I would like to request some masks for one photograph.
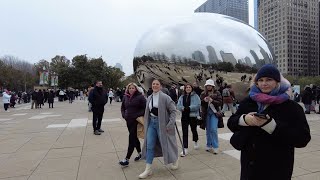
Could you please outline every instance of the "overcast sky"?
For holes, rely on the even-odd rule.
[[[56,55],[63,55],[70,59],[76,55],[87,54],[88,57],[98,57],[102,56],[108,65],[113,66],[117,63],[121,63],[123,67],[123,71],[128,75],[133,74],[132,61],[135,46],[142,35],[151,28],[161,24],[164,24],[175,18],[192,15],[198,6],[202,4],[206,0],[0,0],[0,56],[11,55],[32,63],[38,62],[41,58],[49,61]],[[249,8],[252,9],[251,4],[253,0],[249,0]],[[253,20],[250,12],[250,25]]]

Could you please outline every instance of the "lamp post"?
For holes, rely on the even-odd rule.
[[[53,80],[54,90],[56,93],[56,74],[57,73],[53,72]]]

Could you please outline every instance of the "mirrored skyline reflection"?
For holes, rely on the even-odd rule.
[[[209,64],[221,62],[230,62],[234,64],[238,62],[244,63],[249,66],[256,65],[257,68],[264,64],[275,63],[275,57],[272,49],[269,49],[270,45],[268,45],[266,40],[260,33],[250,26],[240,21],[236,21],[227,16],[213,13],[196,13],[192,16],[178,19],[177,22],[155,28],[144,34],[137,45],[134,53],[134,57],[140,57],[147,54],[158,52],[168,57],[173,55],[195,60],[203,64]],[[170,58],[168,60],[170,63]]]

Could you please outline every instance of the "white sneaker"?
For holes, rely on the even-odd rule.
[[[181,154],[180,152],[180,156],[182,157],[186,157],[184,156],[188,155],[188,149],[186,148],[184,148],[185,155],[182,150]]]
[[[11,112],[8,110],[6,111],[4,112]]]
[[[195,150],[199,149],[199,147],[198,142],[194,142],[194,148]]]
[[[208,152],[210,152],[212,148],[211,147],[207,147],[204,149]]]
[[[174,164],[173,162],[170,168],[172,170],[177,170],[179,166],[179,159],[177,159],[177,160]]]
[[[219,151],[218,148],[213,148],[213,152],[214,154],[218,154]]]

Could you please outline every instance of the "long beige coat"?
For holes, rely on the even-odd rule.
[[[176,117],[176,107],[174,102],[169,96],[165,94],[160,91],[159,98],[158,110],[159,126],[159,131],[160,136],[156,144],[154,151],[154,157],[162,157],[163,155],[165,165],[176,162],[178,158],[178,149],[176,137],[175,123]],[[148,96],[144,119],[145,135],[145,139],[142,151],[142,158],[146,160],[146,147],[148,138],[147,135],[147,130],[149,122],[150,113],[149,104],[152,96]]]

